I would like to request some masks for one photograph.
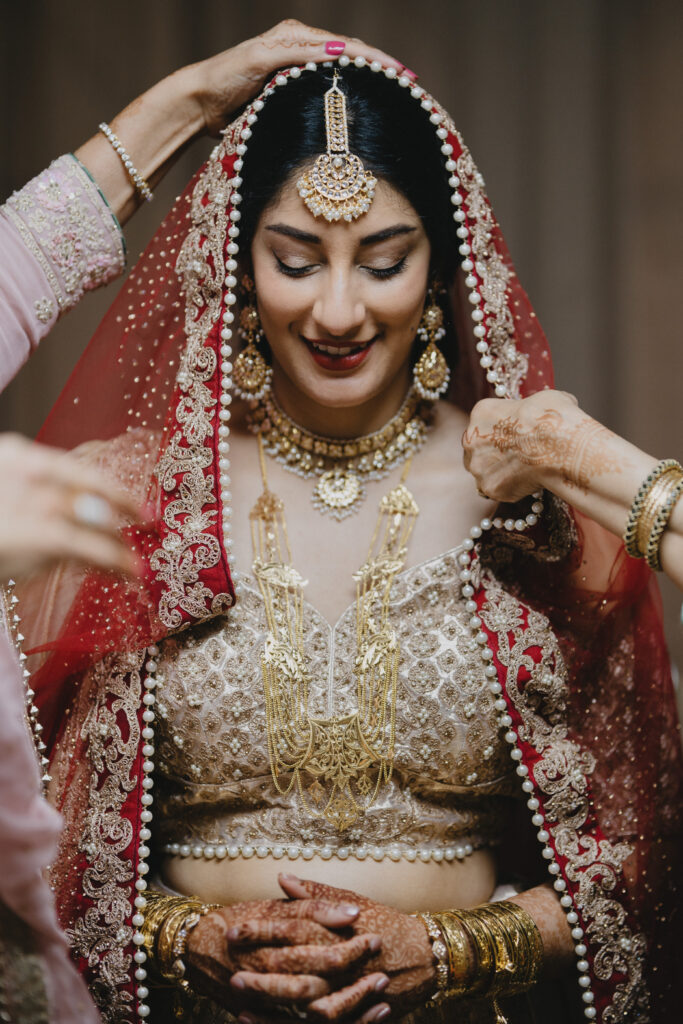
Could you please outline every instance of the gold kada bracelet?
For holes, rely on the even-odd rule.
[[[169,895],[149,889],[146,894],[145,920],[140,929],[143,939],[143,948],[147,954],[150,966],[162,980],[178,985],[185,990],[189,990],[189,984],[185,977],[185,964],[183,958],[185,954],[189,934],[203,916],[212,910],[221,908],[219,904],[206,904],[195,898]]]
[[[454,910],[431,914],[419,914],[428,930],[437,962],[438,998],[447,995],[495,999],[527,990],[536,983],[543,961],[543,942],[537,926],[528,913],[515,903],[502,901],[467,910]],[[504,1019],[496,1006],[500,1021]]]
[[[633,502],[623,537],[624,544],[629,555],[634,558],[646,557],[651,568],[659,569],[659,545],[673,508],[680,494],[679,484],[683,477],[683,468],[680,463],[672,459],[667,459],[659,462],[641,484]]]

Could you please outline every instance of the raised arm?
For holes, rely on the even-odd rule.
[[[100,130],[72,155],[62,156],[0,206],[0,392],[62,315],[79,302],[85,292],[107,283],[124,271],[125,249],[121,228],[144,199],[135,182],[146,181],[153,189],[178,155],[194,138],[206,134],[217,135],[278,67],[312,61],[318,63],[342,52],[402,68],[393,58],[358,41],[288,19],[265,33],[199,63],[187,66],[160,81],[117,115],[110,124],[127,162]]]
[[[320,63],[344,51],[352,58],[363,55],[368,61],[377,60],[403,71],[403,66],[385,53],[357,40],[305,25],[293,19],[287,19],[260,36],[245,41],[211,58],[183,68],[158,83],[118,114],[110,125],[140,176],[153,188],[174,160],[192,139],[204,134],[217,135],[278,68],[309,62]],[[75,153],[98,182],[121,223],[125,223],[142,199],[122,161],[104,135],[99,131]]]
[[[637,494],[657,465],[658,460],[609,430],[581,410],[572,396],[556,391],[543,391],[520,401],[489,399],[479,402],[472,411],[470,422],[463,438],[465,464],[475,477],[480,491],[499,501],[512,502],[540,488],[549,490],[617,536],[624,536]],[[634,549],[644,556],[650,519],[667,499],[674,503],[658,549],[662,568],[683,590],[683,500],[676,500],[675,486],[680,472],[672,466],[667,476],[660,479],[659,491],[644,489],[652,496],[651,515],[643,502],[640,538]],[[638,522],[637,508],[631,522]]]

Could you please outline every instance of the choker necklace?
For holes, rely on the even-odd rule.
[[[248,414],[248,423],[251,430],[262,438],[266,452],[289,470],[305,478],[319,477],[312,496],[312,503],[317,510],[340,520],[358,510],[365,496],[365,481],[381,479],[419,450],[424,443],[433,417],[433,402],[422,400],[412,387],[398,412],[385,426],[373,433],[353,439],[331,439],[314,434],[294,422],[278,405],[270,392],[254,403]]]

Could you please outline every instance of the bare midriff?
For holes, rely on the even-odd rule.
[[[451,862],[393,861],[387,858],[382,861],[332,858],[326,861],[317,856],[308,861],[256,857],[222,861],[169,857],[163,862],[162,879],[169,887],[181,893],[195,896],[203,901],[228,905],[249,900],[281,898],[283,894],[277,883],[278,873],[289,873],[360,893],[386,905],[391,905],[403,911],[436,911],[451,908],[469,908],[489,900],[496,886],[496,860],[491,850],[478,850],[464,860]]]

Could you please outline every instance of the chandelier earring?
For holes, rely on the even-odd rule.
[[[270,390],[272,375],[272,370],[258,346],[263,336],[256,301],[254,283],[246,274],[242,282],[248,301],[240,313],[240,334],[246,344],[236,358],[232,378],[234,391],[241,398],[248,401],[257,401],[263,399]]]
[[[435,401],[447,391],[450,379],[450,371],[446,360],[437,343],[445,336],[443,311],[435,297],[435,288],[431,287],[429,292],[417,334],[425,346],[413,369],[414,388],[422,399],[429,401]]]

